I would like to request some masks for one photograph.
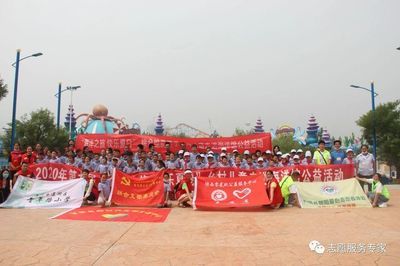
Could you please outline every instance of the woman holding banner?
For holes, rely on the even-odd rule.
[[[269,169],[266,173],[266,179],[265,177],[266,185],[266,191],[268,196],[270,200],[271,201],[270,206],[275,209],[279,208],[283,203],[283,199],[279,183],[274,176],[272,171]]]
[[[177,186],[176,197],[178,200],[178,206],[183,208],[187,207],[192,206],[192,197],[193,187],[192,180],[193,178],[192,173],[189,169],[184,172],[184,176],[183,179],[179,182]]]

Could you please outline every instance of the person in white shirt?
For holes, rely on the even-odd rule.
[[[368,152],[369,146],[364,144],[361,148],[361,152],[356,158],[355,162],[357,175],[362,178],[371,179],[376,171],[375,159],[373,155],[372,154]],[[371,191],[372,187],[372,185],[368,183],[368,191]],[[361,181],[360,182],[361,185],[364,189],[364,186],[365,182]]]

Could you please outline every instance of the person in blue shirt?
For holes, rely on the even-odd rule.
[[[334,142],[334,146],[332,147],[331,154],[331,160],[332,164],[343,164],[343,161],[346,157],[345,151],[341,149],[341,141],[339,140],[335,140]]]

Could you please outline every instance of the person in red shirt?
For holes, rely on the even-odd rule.
[[[266,173],[266,179],[265,177],[266,185],[266,191],[268,196],[271,201],[270,205],[271,207],[276,209],[280,207],[283,202],[283,199],[279,183],[274,176],[272,171],[270,170],[269,169]]]
[[[37,155],[33,153],[33,150],[31,146],[28,146],[26,152],[22,157],[22,162],[26,162],[30,165],[35,163],[37,158]]]
[[[12,151],[11,152],[9,156],[9,168],[11,176],[11,178],[13,177],[15,173],[19,171],[21,168],[22,156],[23,154],[20,148],[20,144],[19,143],[15,143],[14,146],[14,150]]]
[[[20,170],[14,175],[13,180],[13,185],[15,184],[17,179],[19,176],[30,177],[30,178],[34,177],[34,176],[33,172],[29,169],[29,164],[26,162],[22,162],[21,166],[21,170]]]

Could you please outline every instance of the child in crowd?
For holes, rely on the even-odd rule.
[[[108,201],[111,191],[111,184],[112,178],[108,178],[108,174],[106,173],[102,173],[100,178],[100,182],[98,185],[99,196],[98,199],[97,203],[103,207],[104,207],[107,205],[109,205]]]
[[[179,182],[177,186],[176,197],[178,200],[178,206],[183,208],[187,207],[192,206],[192,202],[193,182],[193,178],[192,173],[189,169],[184,172],[184,176],[183,179]]]

